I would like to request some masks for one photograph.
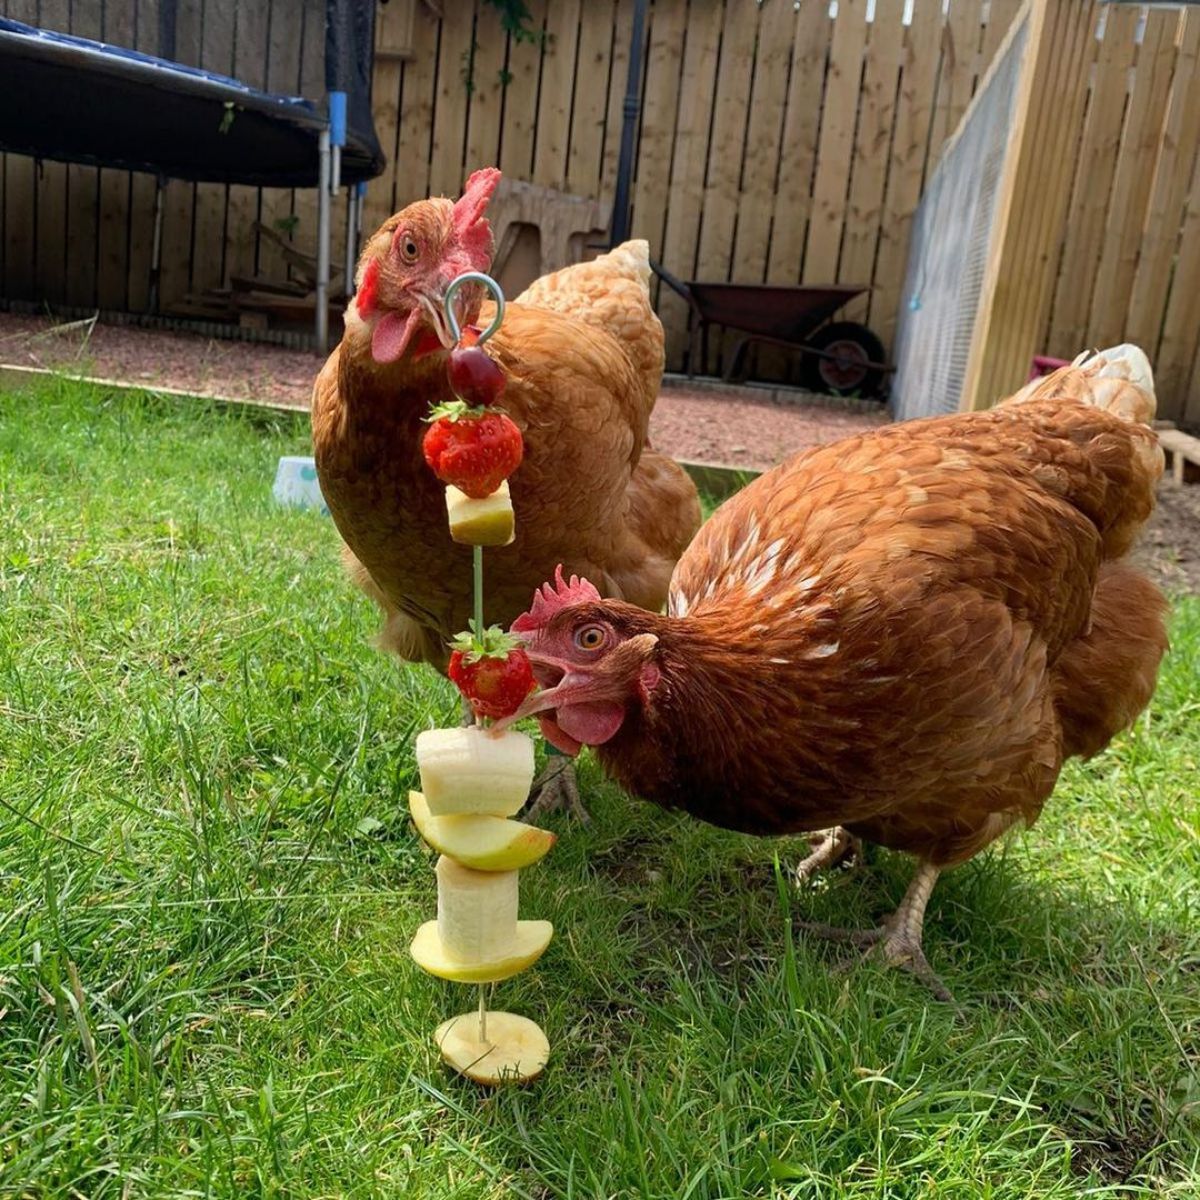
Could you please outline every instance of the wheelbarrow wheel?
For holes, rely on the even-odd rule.
[[[801,368],[803,385],[811,391],[867,398],[880,396],[886,372],[867,364],[884,362],[885,350],[879,338],[865,326],[854,322],[833,322],[821,328],[806,341],[806,347],[824,352],[834,357],[824,357],[814,354],[804,354]]]

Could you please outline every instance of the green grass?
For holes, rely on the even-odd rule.
[[[559,934],[538,967],[496,989],[494,1004],[536,1017],[552,1038],[553,1064],[537,1086],[488,1094],[446,1072],[429,1043],[436,1023],[473,1003],[473,992],[423,976],[405,954],[411,931],[435,910],[434,876],[403,814],[416,730],[458,718],[451,688],[424,669],[398,669],[368,648],[374,612],[341,578],[329,520],[275,508],[268,493],[277,455],[307,449],[305,420],[223,409],[197,410],[55,383],[34,396],[0,396],[0,1196],[430,1197],[931,1197],[1200,1196],[1200,683],[1200,601],[1177,603],[1171,656],[1152,713],[1103,757],[1067,771],[1039,826],[947,877],[933,894],[927,951],[964,1006],[958,1017],[904,976],[870,965],[835,974],[833,955],[790,930],[791,917],[865,924],[901,896],[910,864],[885,851],[796,898],[778,880],[773,855],[793,863],[800,846],[729,835],[621,798],[586,761],[581,772],[595,824],[566,830],[548,860],[522,878],[524,914],[553,919]]]

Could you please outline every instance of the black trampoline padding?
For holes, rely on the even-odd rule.
[[[48,159],[142,171],[201,182],[221,182],[262,186],[316,186],[318,171],[317,139],[326,122],[323,114],[307,99],[262,93],[233,79],[108,44],[42,30],[0,17],[0,149]],[[373,128],[355,128],[355,115],[364,107],[352,103],[341,169],[342,182],[366,181],[383,171],[384,158]]]

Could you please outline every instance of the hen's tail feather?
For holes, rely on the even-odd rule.
[[[1005,402],[1010,404],[1039,399],[1071,399],[1109,412],[1131,422],[1150,425],[1157,409],[1152,368],[1146,354],[1136,345],[1126,343],[1098,352],[1083,352],[1071,364],[1030,382]]]

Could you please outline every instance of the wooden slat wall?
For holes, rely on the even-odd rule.
[[[1095,0],[1034,0],[1025,58],[1012,121],[1012,147],[1002,171],[990,246],[961,400],[966,408],[985,408],[1016,389],[1024,380],[1050,309],[1054,280],[1051,264],[1064,227],[1073,169],[1072,161],[1087,92],[1098,10]]]
[[[789,283],[834,280],[872,284],[849,314],[867,320],[890,348],[903,280],[911,217],[945,137],[954,130],[1017,9],[1020,0],[840,0],[835,16],[825,0],[651,0],[643,51],[642,99],[633,185],[633,227],[669,269],[684,277]],[[1050,70],[1092,73],[1082,124],[1058,138],[1070,168],[1054,172],[1067,200],[1066,234],[1052,254],[1058,264],[1039,348],[1065,356],[1092,342],[1130,335],[1155,344],[1166,415],[1183,415],[1187,390],[1200,371],[1200,273],[1195,148],[1200,136],[1200,14],[1110,5],[1103,39],[1085,40]],[[497,162],[509,176],[613,200],[634,0],[529,0],[532,27],[545,39],[513,40],[488,0],[444,0],[441,19],[419,0],[392,0],[378,9],[373,111],[389,165],[368,190],[368,231],[399,207],[432,191],[454,193],[470,169]],[[145,309],[148,299],[154,180],[10,157],[1,163],[0,296]],[[231,273],[282,277],[286,269],[277,251],[253,234],[255,219],[288,233],[302,250],[315,249],[316,204],[313,190],[228,188],[170,182],[166,191],[162,293],[164,307],[201,286],[227,286]],[[180,0],[176,56],[182,61],[235,72],[268,89],[322,97],[323,0]],[[0,0],[6,15],[158,51],[156,0]],[[680,367],[686,346],[687,309],[666,290],[658,300],[668,332],[668,363]],[[345,211],[337,205],[333,262],[340,265]],[[791,369],[783,356],[762,355],[760,368]],[[722,366],[722,339],[714,339],[708,370]]]
[[[1160,417],[1200,423],[1200,67],[1200,10],[1151,9],[1144,15],[1135,7],[1113,6],[1106,10],[1102,36],[1093,46],[1096,60],[1078,154],[1064,166],[1074,181],[1059,255],[1055,295],[1038,349],[1068,359],[1084,348],[1131,340],[1144,347],[1155,367]]]

